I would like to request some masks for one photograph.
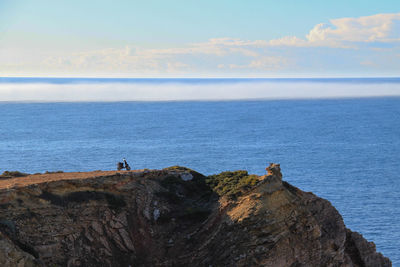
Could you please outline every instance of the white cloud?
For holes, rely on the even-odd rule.
[[[288,60],[282,57],[272,56],[263,56],[257,58],[253,60],[248,64],[244,65],[231,64],[228,66],[232,69],[244,69],[263,70],[275,70],[280,69],[288,63]]]
[[[264,40],[260,40],[250,41],[242,40],[235,38],[213,38],[209,40],[209,44],[219,45],[226,46],[233,46],[237,47],[244,46],[261,47],[267,45],[268,42]],[[199,44],[197,45],[201,45],[203,44]]]
[[[294,66],[294,62],[303,61],[303,66],[315,65],[318,70],[327,68],[336,62],[340,62],[339,58],[332,60],[330,47],[347,50],[348,48],[363,50],[356,61],[359,66],[374,66],[369,62],[380,62],[374,63],[377,67],[383,62],[371,59],[367,51],[375,55],[389,53],[395,58],[399,54],[400,42],[400,13],[395,14],[384,14],[355,18],[340,18],[331,20],[327,23],[321,23],[314,26],[304,37],[288,36],[271,40],[245,40],[227,37],[210,39],[204,42],[193,43],[171,48],[147,48],[131,46],[120,48],[112,48],[74,53],[62,53],[62,57],[58,55],[49,56],[44,60],[33,53],[11,53],[15,55],[25,55],[18,58],[10,57],[8,53],[0,53],[0,60],[3,64],[0,69],[4,73],[8,69],[23,70],[23,68],[43,72],[54,72],[75,74],[98,73],[119,74],[133,76],[145,75],[176,74],[180,75],[205,73],[226,73],[230,70],[237,70],[242,72],[261,71],[268,73]],[[313,61],[309,60],[313,55],[316,47],[328,49],[318,55],[318,59]],[[388,52],[388,46],[393,46],[392,51]],[[325,54],[329,62],[322,60]]]
[[[330,20],[331,25],[325,24],[319,24],[314,27],[307,36],[307,39],[311,42],[327,42],[331,41],[358,42],[387,42],[400,41],[400,13],[396,14],[380,14],[356,18],[343,18]]]
[[[284,37],[277,39],[270,40],[268,44],[271,46],[288,46],[301,47],[305,47],[311,45],[306,40],[299,38],[295,36],[287,36],[285,37]]]
[[[75,53],[66,56],[58,57],[49,57],[43,62],[50,68],[68,68],[78,70],[100,69],[108,71],[119,69],[121,71],[133,72],[137,71],[144,72],[175,72],[184,73],[193,69],[196,64],[193,59],[188,60],[191,57],[199,57],[205,60],[202,56],[208,56],[212,59],[217,60],[224,61],[223,57],[242,57],[251,59],[261,56],[256,50],[260,47],[262,42],[258,41],[243,41],[238,39],[224,38],[211,39],[206,42],[191,44],[185,47],[150,49],[127,47],[119,49],[107,49]],[[216,67],[224,65],[223,63],[215,64]]]
[[[270,46],[279,46],[310,47],[317,46],[328,47],[351,48],[355,48],[361,44],[358,43],[363,43],[380,42],[384,43],[395,42],[400,42],[400,13],[395,14],[380,14],[355,18],[342,18],[330,20],[330,23],[320,23],[314,26],[306,36],[304,40],[295,36],[288,36],[268,41]]]

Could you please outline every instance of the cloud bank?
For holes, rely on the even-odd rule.
[[[400,83],[364,83],[296,82],[275,82],[271,81],[255,82],[242,82],[172,83],[94,83],[60,84],[38,83],[0,83],[0,101],[32,101],[47,102],[108,101],[191,101],[200,100],[207,101],[222,100],[271,99],[304,99],[327,98],[367,97],[388,96],[400,96]]]

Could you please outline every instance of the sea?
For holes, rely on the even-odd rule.
[[[133,169],[159,169],[175,165],[185,166],[207,175],[229,170],[247,170],[251,173],[263,175],[269,162],[281,163],[284,180],[305,191],[310,191],[330,201],[341,214],[347,227],[362,234],[366,239],[375,243],[378,251],[391,259],[394,267],[400,265],[400,78],[266,79],[169,79],[43,78],[0,78],[0,172],[16,170],[31,173],[61,170],[65,172],[117,169],[115,164],[125,158]]]

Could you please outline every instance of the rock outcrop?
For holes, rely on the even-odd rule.
[[[102,174],[98,172],[88,173],[85,178],[80,174],[74,179],[65,174],[49,174],[48,178],[34,184],[9,182],[12,188],[0,189],[0,266],[7,266],[293,266],[391,266],[391,261],[375,250],[374,244],[367,241],[360,235],[346,228],[339,213],[328,201],[301,190],[283,181],[279,165],[271,165],[266,176],[246,176],[248,184],[230,191],[235,194],[216,194],[204,176],[189,169],[178,167],[159,170],[125,171]],[[18,179],[36,179],[34,175]],[[57,175],[63,175],[64,179],[56,179]]]

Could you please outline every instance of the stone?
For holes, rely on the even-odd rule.
[[[154,209],[153,213],[153,217],[156,222],[160,216],[160,210],[158,209]]]
[[[180,174],[181,179],[185,181],[189,181],[193,179],[193,175],[190,173],[185,172]]]

